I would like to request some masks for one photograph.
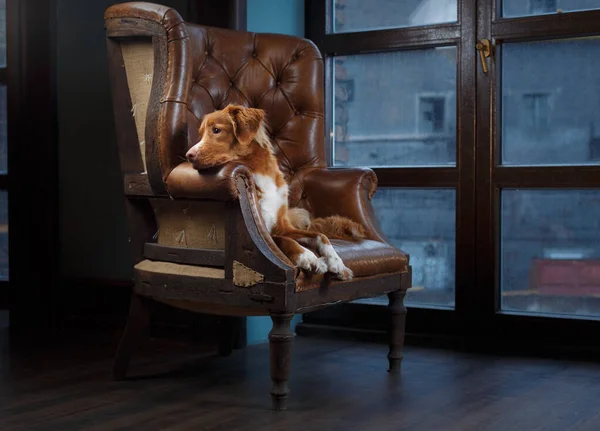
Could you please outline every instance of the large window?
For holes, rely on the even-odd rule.
[[[413,286],[408,293],[409,325],[419,321],[449,322],[463,332],[503,331],[516,327],[518,335],[541,328],[531,320],[551,327],[560,315],[562,322],[582,322],[571,317],[600,320],[600,106],[599,41],[600,0],[505,0],[409,1],[307,0],[310,36],[318,43],[326,61],[328,119],[332,166],[364,166],[373,168],[379,177],[379,190],[373,202],[381,227],[393,243],[410,254],[413,271]],[[369,303],[386,303],[386,297]]]
[[[331,81],[327,83],[331,91],[329,102],[333,115],[329,118],[333,166],[359,166],[375,168],[379,177],[380,190],[374,201],[377,216],[383,229],[396,245],[411,255],[414,285],[407,297],[407,303],[415,306],[453,308],[455,304],[456,262],[462,253],[456,251],[462,240],[457,238],[456,216],[460,209],[457,201],[460,188],[457,165],[473,165],[457,152],[458,144],[465,136],[460,133],[457,106],[469,106],[468,95],[461,91],[459,60],[460,44],[430,34],[427,43],[401,42],[404,33],[437,24],[449,28],[455,37],[460,36],[457,1],[437,1],[425,0],[409,2],[382,0],[371,2],[348,0],[328,0],[329,17],[325,21],[324,38],[337,42],[336,55],[328,55]],[[406,182],[401,178],[415,172],[421,180]],[[399,39],[393,42],[385,39],[391,32]],[[390,44],[397,45],[399,41],[404,47],[390,49]],[[369,40],[366,47],[356,46]]]

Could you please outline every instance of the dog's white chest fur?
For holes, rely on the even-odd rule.
[[[252,174],[257,187],[262,191],[262,196],[259,201],[259,205],[262,217],[268,231],[270,234],[277,221],[278,212],[282,206],[287,204],[288,196],[288,185],[286,184],[280,187],[277,187],[273,178],[269,176],[258,174]]]

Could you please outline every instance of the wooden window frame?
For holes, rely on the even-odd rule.
[[[457,166],[445,168],[376,168],[380,187],[391,186],[429,188],[456,188],[457,195],[455,310],[445,310],[408,307],[407,332],[422,339],[432,336],[459,339],[475,347],[507,345],[536,348],[548,345],[559,346],[577,346],[588,351],[597,347],[594,336],[600,328],[600,319],[562,318],[501,311],[499,301],[499,189],[504,188],[600,188],[600,168],[596,166],[563,166],[517,167],[500,165],[496,91],[499,83],[500,57],[488,60],[489,73],[483,73],[475,47],[477,40],[489,39],[498,50],[505,42],[599,35],[600,10],[508,18],[495,16],[501,9],[500,0],[459,0],[458,23],[346,33],[328,33],[331,14],[331,0],[306,0],[306,34],[320,48],[326,63],[326,118],[331,119],[332,100],[330,84],[332,56],[358,54],[456,44],[458,48],[457,96],[462,95],[462,101],[457,101]],[[333,326],[355,330],[384,330],[388,318],[381,306],[362,304],[346,304],[333,311],[324,311],[306,315],[298,331],[310,332],[318,328],[331,332]],[[327,121],[325,138],[330,145],[331,123]]]

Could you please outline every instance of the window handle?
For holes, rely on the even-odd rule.
[[[486,39],[482,39],[476,44],[476,48],[479,52],[479,55],[482,66],[483,71],[486,75],[488,73],[488,69],[486,59],[491,56],[491,44],[490,40]]]

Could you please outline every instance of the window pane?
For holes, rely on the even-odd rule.
[[[512,17],[536,15],[547,14],[551,14],[559,12],[569,12],[596,9],[600,7],[600,0],[502,0],[503,9],[502,13],[503,17]]]
[[[454,166],[456,157],[456,47],[440,47],[427,49],[338,57],[334,58],[334,165],[343,166]]]
[[[6,59],[6,53],[7,49],[6,44],[6,0],[0,0],[0,68],[4,68],[7,64]]]
[[[412,305],[454,306],[455,242],[455,223],[456,195],[454,190],[387,188],[380,188],[374,196],[373,203],[378,220],[383,231],[394,245],[409,254],[413,272],[413,286],[407,294],[406,303]],[[380,300],[387,301],[387,297]]]
[[[582,316],[600,316],[600,190],[507,190],[502,190],[501,201],[501,289],[503,310],[577,315]]]
[[[457,0],[413,0],[409,1],[387,0],[332,0],[332,28],[334,33],[351,32],[392,28],[419,26],[453,22],[457,22]]]
[[[597,114],[600,110],[600,74],[596,73],[600,65],[600,38],[593,38],[505,44],[502,48],[502,165],[579,165],[600,163],[600,118]]]
[[[0,280],[8,280],[9,276],[9,272],[8,233],[8,193],[5,191],[0,191]]]

